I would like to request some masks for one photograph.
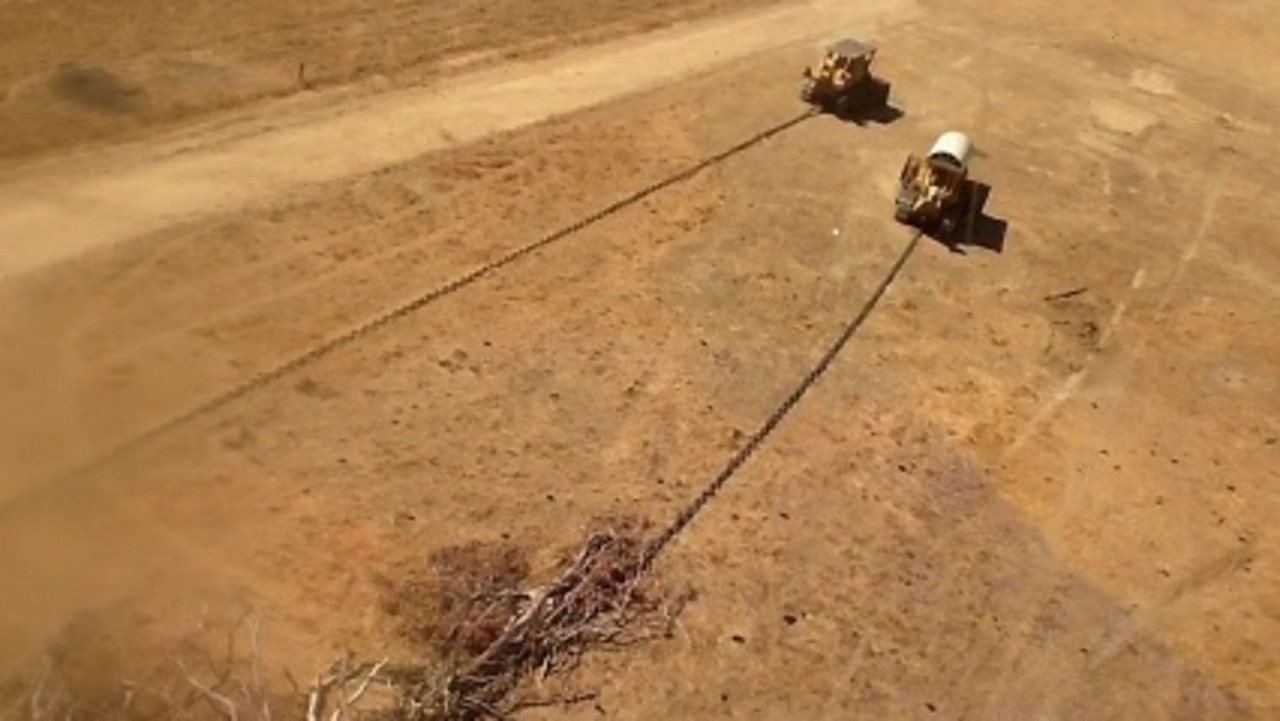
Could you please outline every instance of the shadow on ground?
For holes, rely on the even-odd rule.
[[[905,114],[903,110],[891,104],[886,104],[880,107],[848,110],[841,112],[831,112],[827,114],[840,121],[862,127],[869,125],[889,125],[902,118]]]
[[[94,66],[85,66],[69,63],[59,67],[50,81],[54,93],[62,99],[98,111],[112,113],[126,113],[138,110],[145,96],[142,90],[126,82],[122,78],[103,68]]]
[[[1001,218],[983,214],[977,219],[972,237],[951,238],[938,231],[929,231],[924,233],[926,237],[947,247],[951,252],[963,255],[967,254],[966,249],[973,248],[984,250],[999,254],[1004,252],[1006,238],[1008,230],[1008,220]]]

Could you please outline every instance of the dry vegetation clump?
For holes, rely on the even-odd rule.
[[[102,683],[114,669],[89,665],[71,648],[50,656],[40,668],[0,689],[0,721],[128,721],[184,719],[347,721],[466,721],[485,718],[503,718],[523,708],[594,699],[590,692],[538,699],[519,693],[524,681],[569,671],[592,649],[624,646],[671,632],[675,617],[690,595],[670,596],[647,569],[647,527],[634,521],[612,519],[596,523],[583,544],[544,583],[535,583],[527,554],[517,546],[472,544],[446,549],[431,556],[422,568],[394,581],[384,581],[384,610],[394,617],[404,638],[421,651],[408,661],[341,659],[305,687],[295,682],[292,693],[274,693],[262,674],[257,621],[252,617],[231,630],[219,652],[208,637],[186,641],[143,678]],[[77,675],[100,680],[91,688],[75,681]],[[247,635],[248,644],[237,646],[237,639]]]
[[[301,717],[301,694],[289,691],[284,678],[270,679],[262,664],[260,626],[256,617],[246,613],[234,619],[202,619],[191,632],[163,648],[139,629],[139,624],[116,608],[83,615],[67,626],[45,654],[21,674],[0,686],[0,721],[166,721],[170,719],[250,721]]]
[[[573,668],[587,650],[602,647],[618,647],[668,632],[684,598],[671,598],[645,569],[647,527],[629,518],[598,521],[579,550],[562,563],[560,572],[548,582],[519,589],[502,581],[525,576],[527,567],[510,547],[499,547],[486,554],[474,547],[433,557],[433,578],[411,580],[392,595],[395,609],[437,608],[441,613],[424,622],[412,614],[405,618],[408,637],[430,641],[452,670],[442,678],[428,666],[388,667],[384,673],[398,689],[396,719],[437,721],[502,717],[529,705],[546,705],[548,699],[513,698],[523,679],[533,676],[543,678]],[[584,700],[592,695],[574,694],[561,701]],[[497,562],[471,563],[486,556]],[[446,568],[453,576],[439,575]],[[424,601],[434,593],[435,602]]]
[[[447,663],[479,655],[501,635],[506,619],[516,612],[518,597],[510,591],[527,583],[532,571],[527,551],[512,543],[490,544],[474,542],[464,545],[447,547],[431,555],[424,566],[412,569],[398,580],[382,579],[382,610],[396,620],[401,635],[414,646],[437,656]]]

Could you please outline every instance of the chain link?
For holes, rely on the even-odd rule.
[[[669,526],[648,545],[642,558],[641,568],[647,570],[673,541],[685,530],[708,503],[715,498],[807,393],[819,380],[868,318],[913,253],[923,233],[916,231],[872,294],[859,311],[845,326],[842,332],[785,399],[772,412],[742,447],[733,455],[725,466],[690,504],[684,507]]]
[[[810,110],[757,133],[725,150],[704,158],[695,164],[623,197],[569,225],[533,241],[353,328],[271,369],[264,371],[184,412],[165,421],[46,481],[41,487],[54,486],[112,463],[156,438],[209,414],[314,362],[334,351],[351,344],[393,322],[458,291],[519,260],[570,236],[666,188],[684,181],[815,116],[817,112]]]

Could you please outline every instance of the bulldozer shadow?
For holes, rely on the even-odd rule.
[[[889,125],[904,116],[904,111],[893,105],[886,103],[878,106],[831,111],[830,115],[840,121],[862,127],[872,124],[879,125]]]
[[[983,213],[975,219],[972,233],[966,237],[960,233],[948,236],[939,230],[925,232],[926,236],[944,246],[953,253],[966,255],[969,248],[981,249],[998,254],[1003,254],[1009,221]]]

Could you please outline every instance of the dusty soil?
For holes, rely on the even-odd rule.
[[[534,4],[509,0],[460,0],[446,3],[397,1],[374,8],[350,0],[288,1],[265,5],[247,0],[220,2],[200,0],[178,6],[163,0],[137,0],[126,6],[58,1],[9,0],[0,6],[4,42],[0,46],[0,160],[18,159],[106,141],[142,137],[160,127],[187,124],[254,101],[365,81],[382,88],[419,84],[462,69],[529,57],[757,5],[768,5],[768,0],[658,0],[639,7],[621,0],[587,3],[559,0]]]
[[[1258,1],[1213,10],[1174,0],[1136,0],[1095,14],[1040,0],[885,5],[846,31],[878,41],[902,119],[860,127],[817,118],[402,318],[297,372],[171,431],[86,476],[62,479],[60,472],[315,344],[795,113],[796,70],[813,52],[809,40],[761,48],[729,67],[700,66],[655,89],[347,176],[291,185],[267,203],[218,209],[0,283],[1,409],[0,579],[0,637],[11,669],[83,610],[106,614],[111,647],[161,646],[194,623],[200,608],[254,607],[268,626],[270,663],[310,675],[341,648],[406,650],[379,599],[380,579],[442,550],[475,542],[512,543],[528,550],[530,568],[546,568],[598,516],[638,513],[664,523],[693,498],[801,377],[875,286],[908,236],[887,212],[901,159],[951,126],[970,131],[982,151],[973,171],[995,187],[989,211],[1007,225],[1002,252],[923,245],[854,343],[772,438],[661,558],[655,572],[698,589],[674,639],[590,660],[573,683],[602,691],[598,706],[529,713],[529,717],[826,718],[1268,719],[1280,714],[1280,558],[1272,520],[1280,513],[1280,347],[1273,188],[1280,66],[1266,59],[1280,22]],[[248,19],[219,46],[254,54]],[[1242,68],[1223,59],[1223,40],[1253,62]],[[60,158],[39,170],[56,183]],[[172,42],[205,48],[204,35]]]
[[[309,96],[260,105],[251,116],[225,120],[160,142],[129,146],[85,158],[39,163],[15,174],[1,187],[0,226],[11,239],[0,254],[0,279],[73,257],[93,248],[229,212],[277,204],[295,187],[359,176],[445,148],[651,88],[700,70],[823,33],[828,18],[802,6],[788,7],[651,34],[639,39],[465,75],[431,86],[373,93],[365,86],[348,87],[343,97]],[[882,0],[872,6],[838,7],[836,16],[855,22],[887,9],[908,7],[902,0]]]

